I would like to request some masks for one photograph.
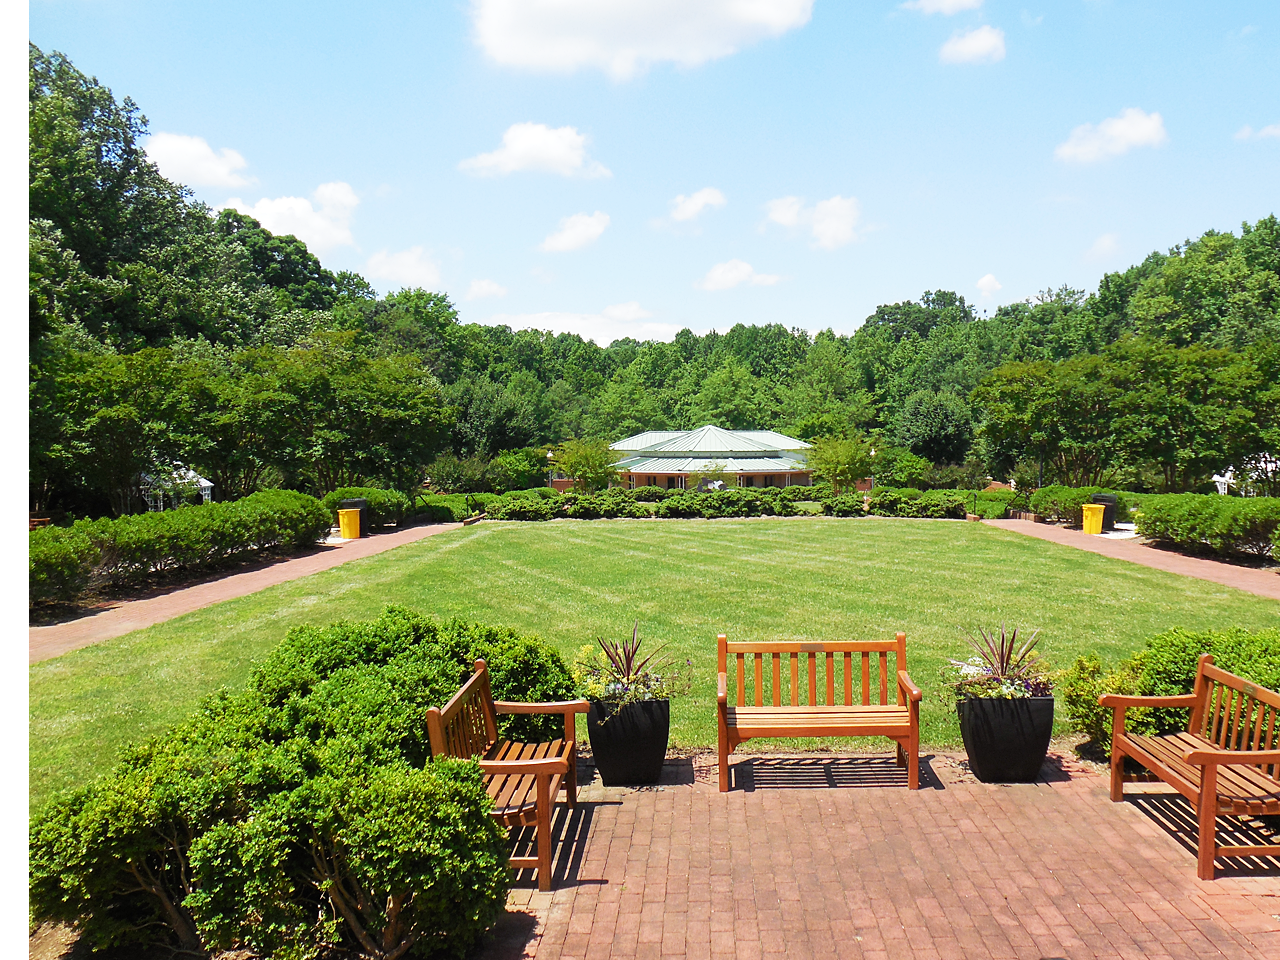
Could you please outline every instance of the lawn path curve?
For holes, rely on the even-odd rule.
[[[1173,573],[1217,583],[1267,598],[1280,600],[1280,570],[1245,567],[1208,559],[1188,556],[1158,549],[1137,540],[1118,540],[1086,534],[1082,531],[1024,520],[985,520],[988,525],[1063,545]]]
[[[374,555],[438,534],[462,528],[462,523],[442,523],[419,526],[326,546],[314,553],[273,563],[264,567],[215,579],[148,598],[123,602],[98,613],[62,623],[29,627],[29,665],[93,644],[111,639],[223,601],[247,595],[358,559]]]

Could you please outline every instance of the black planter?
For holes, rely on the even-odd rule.
[[[975,698],[959,701],[957,707],[962,737],[972,772],[981,781],[989,783],[1032,782],[1037,780],[1047,752],[1052,730],[1054,697],[1013,698]]]
[[[604,702],[590,702],[587,717],[588,734],[595,763],[603,784],[607,786],[657,783],[666,754],[669,732],[670,708],[669,699],[630,702],[618,709],[615,704]]]

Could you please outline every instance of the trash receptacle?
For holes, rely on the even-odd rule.
[[[1102,525],[1104,531],[1115,529],[1115,522],[1117,503],[1117,495],[1100,493],[1092,496],[1091,500],[1093,504],[1100,504],[1104,506]]]
[[[341,535],[345,538],[352,538],[365,536],[369,533],[371,526],[367,499],[361,498],[339,500],[337,506],[339,513],[340,527],[341,529],[341,511],[346,510],[355,510],[358,514],[358,524],[352,537],[348,537],[344,531]]]
[[[1083,504],[1083,529],[1086,534],[1102,534],[1103,517],[1105,509],[1102,504]]]
[[[355,539],[361,537],[361,524],[360,509],[338,509],[339,530],[340,536],[344,539]]]

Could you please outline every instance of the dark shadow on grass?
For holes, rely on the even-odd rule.
[[[758,789],[807,789],[896,787],[906,789],[908,785],[906,768],[899,766],[892,754],[860,757],[786,757],[772,758],[750,757],[738,761],[731,766],[731,788],[752,792]],[[920,757],[920,788],[942,790],[946,787],[933,770],[930,762],[933,757]]]
[[[557,805],[552,818],[553,853],[552,858],[552,889],[584,885],[602,885],[608,881],[596,879],[580,879],[579,872],[596,809],[604,804],[600,802],[580,802],[573,809],[564,804]],[[512,829],[508,839],[510,856],[536,856],[536,828],[531,826]],[[516,870],[512,886],[537,889],[536,870]]]
[[[1194,870],[1197,853],[1198,825],[1194,806],[1181,794],[1134,794],[1126,796],[1125,801],[1139,810],[1173,838],[1189,853],[1188,868]],[[1280,843],[1280,821],[1271,817],[1261,820],[1249,817],[1221,816],[1217,818],[1216,834],[1218,845],[1263,845]],[[1216,861],[1217,876],[1236,877],[1280,877],[1280,857],[1221,857]]]

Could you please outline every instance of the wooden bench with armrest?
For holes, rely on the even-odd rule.
[[[1123,800],[1123,784],[1138,778],[1125,775],[1124,762],[1128,756],[1195,804],[1198,824],[1198,877],[1213,880],[1216,857],[1280,856],[1280,844],[1248,845],[1217,845],[1215,828],[1218,815],[1280,815],[1280,717],[1280,695],[1214,666],[1211,654],[1200,657],[1193,692],[1183,695],[1159,697],[1108,694],[1098,698],[1101,706],[1114,708],[1111,762],[1111,800]],[[1126,710],[1130,707],[1190,708],[1187,732],[1161,736],[1136,735],[1126,731]]]
[[[539,890],[550,890],[552,853],[551,822],[552,805],[563,787],[569,806],[576,806],[576,769],[575,714],[587,712],[588,704],[582,700],[546,703],[494,702],[485,661],[478,660],[472,676],[443,708],[430,707],[427,718],[429,737],[433,756],[476,760],[485,776],[487,791],[493,802],[492,816],[508,828],[536,824],[536,857],[510,857],[511,868],[536,870]],[[524,743],[498,740],[497,714],[563,714],[564,738],[542,743]]]
[[[906,671],[905,633],[898,633],[894,641],[775,642],[729,642],[725,634],[718,635],[718,679],[717,702],[720,791],[729,791],[729,756],[739,744],[751,738],[885,736],[897,741],[897,764],[906,767],[909,789],[919,789],[919,705],[922,695]],[[825,659],[825,696],[820,702],[818,657]],[[730,701],[729,658],[736,661],[735,699]],[[753,706],[747,703],[747,657],[751,658]],[[860,702],[855,702],[855,662],[860,668]],[[877,674],[879,703],[872,703],[873,673]],[[889,703],[890,676],[896,689],[896,704]],[[889,673],[888,654],[894,654],[894,673]],[[802,673],[807,679],[807,697],[802,695]]]

